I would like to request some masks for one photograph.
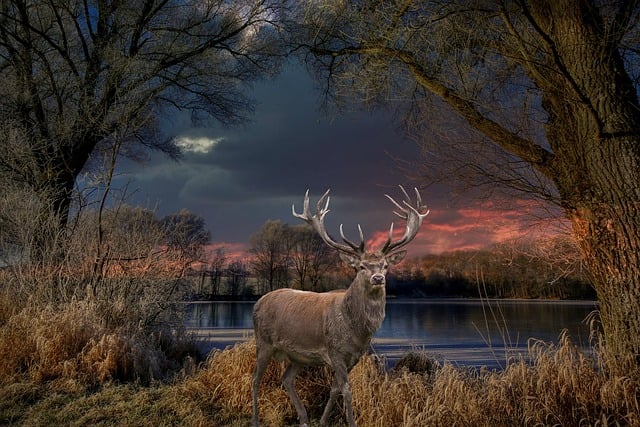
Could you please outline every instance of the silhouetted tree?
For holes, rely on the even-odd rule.
[[[261,228],[258,232],[251,237],[251,247],[250,251],[253,256],[251,263],[254,272],[260,284],[264,286],[263,292],[271,291],[277,288],[287,286],[289,277],[289,267],[292,244],[291,239],[291,233],[289,233],[289,226],[276,220],[268,220]]]
[[[220,283],[224,273],[228,259],[223,249],[219,248],[215,252],[210,262],[209,269],[210,274],[211,292],[211,296],[216,296],[220,294]]]
[[[299,289],[316,291],[320,290],[320,283],[326,276],[330,269],[336,269],[337,265],[341,262],[336,251],[329,247],[309,225],[297,225],[289,228],[293,245],[291,253],[291,262],[294,278],[296,285]]]
[[[163,218],[160,222],[165,232],[167,244],[170,249],[179,251],[192,259],[201,258],[203,255],[203,248],[210,240],[210,231],[206,228],[205,221],[202,217],[196,215],[183,208],[179,213],[169,215]]]
[[[247,267],[246,263],[240,260],[235,260],[230,262],[226,270],[227,277],[226,281],[230,297],[231,296],[239,296],[244,287],[247,283],[249,275],[249,271]]]
[[[245,121],[253,105],[241,90],[243,85],[273,73],[280,61],[280,38],[274,21],[280,18],[279,2],[177,1],[137,0],[129,1],[31,0],[6,0],[0,6],[0,128],[4,134],[0,158],[1,179],[17,182],[31,188],[42,201],[41,208],[56,216],[61,226],[66,224],[77,179],[82,171],[95,166],[100,153],[118,143],[118,153],[139,160],[144,149],[158,150],[174,158],[180,154],[175,141],[164,138],[158,132],[159,118],[170,108],[189,111],[195,121],[214,119],[227,125]]]

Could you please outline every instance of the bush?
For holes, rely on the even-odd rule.
[[[0,223],[5,227],[0,230],[0,254],[5,264],[0,271],[0,356],[3,362],[0,368],[0,382],[4,383],[25,375],[37,383],[66,378],[82,381],[87,384],[98,384],[113,380],[134,380],[146,383],[180,367],[183,360],[198,354],[194,345],[178,333],[182,323],[176,303],[192,288],[187,276],[194,251],[173,250],[165,245],[167,236],[153,212],[118,204],[113,210],[97,212],[88,209],[79,213],[67,229],[61,229],[59,219],[54,215],[30,215],[42,211],[42,207],[24,195],[12,208],[0,208]],[[45,245],[41,240],[42,228],[55,230],[48,234]]]
[[[146,382],[164,377],[167,372],[179,368],[182,359],[197,352],[190,342],[178,339],[177,335],[170,332],[160,333],[150,333],[142,329],[107,329],[95,304],[79,301],[54,307],[50,306],[42,308],[28,307],[12,317],[0,329],[0,356],[4,362],[0,365],[0,382],[7,383],[25,375],[32,381],[39,383],[59,379],[75,379],[87,384],[98,384],[113,380],[132,380]]]

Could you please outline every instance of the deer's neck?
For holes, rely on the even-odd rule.
[[[346,291],[343,302],[343,312],[345,316],[350,322],[352,328],[363,338],[369,339],[381,325],[385,315],[385,301],[386,295],[384,287],[371,288],[368,284],[368,278],[359,274]]]

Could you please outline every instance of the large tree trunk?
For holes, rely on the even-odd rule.
[[[29,249],[30,253],[30,260],[35,263],[46,264],[58,264],[64,256],[64,245],[69,214],[74,186],[74,181],[71,181],[70,185],[64,185],[51,179],[41,190],[40,199],[42,204],[40,208],[40,212],[35,212],[38,216],[38,226],[33,235]]]
[[[640,367],[640,180],[638,174],[640,162],[634,148],[639,142],[626,139],[612,139],[598,142],[583,159],[589,176],[584,175],[581,182],[573,182],[573,191],[580,190],[567,198],[567,212],[598,295],[599,307],[605,341],[605,365],[617,374],[630,375]],[[589,183],[589,188],[582,187],[585,182]]]
[[[554,50],[553,63],[558,72],[538,83],[544,90],[544,106],[550,117],[546,127],[548,140],[555,154],[552,177],[558,188],[564,208],[571,223],[598,295],[600,314],[604,334],[606,366],[618,374],[638,373],[640,366],[640,118],[635,88],[627,73],[618,49],[616,36],[605,32],[606,27],[593,7],[584,2],[549,2],[548,9],[533,7],[534,13],[549,39],[548,47]]]
[[[76,178],[82,169],[82,163],[76,164],[74,168],[71,167],[74,158],[56,160],[50,159],[41,166],[40,175],[35,189],[39,194],[42,205],[39,214],[39,230],[36,230],[31,242],[30,257],[33,262],[57,264],[64,256],[64,244],[75,187]],[[86,162],[86,158],[82,160]]]
[[[629,249],[633,246],[637,246],[637,238],[626,234],[627,225],[604,217],[609,215],[597,211],[608,210],[598,206],[580,209],[580,213],[572,218],[576,233],[581,239],[581,245],[587,265],[593,276],[593,281],[598,294],[600,314],[605,340],[604,366],[620,375],[630,375],[637,370],[640,359],[640,317],[637,312],[640,305],[640,261],[637,249]]]
[[[593,277],[593,282],[598,294],[599,308],[605,341],[604,366],[621,375],[630,375],[637,372],[640,361],[640,317],[638,312],[640,305],[640,260],[638,244],[638,209],[624,202],[616,206],[593,203],[579,208],[571,219],[588,267]],[[631,218],[626,215],[635,215],[635,219],[628,221],[622,217]]]

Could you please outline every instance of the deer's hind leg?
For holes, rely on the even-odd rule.
[[[267,345],[265,342],[260,345],[257,345],[256,350],[256,367],[253,376],[253,384],[252,382],[253,390],[253,427],[259,427],[258,393],[260,384],[262,377],[272,358],[274,352],[271,346]]]
[[[296,392],[294,382],[297,375],[303,367],[303,366],[291,361],[285,372],[281,380],[286,391],[293,403],[299,418],[300,426],[308,426],[309,421],[307,413]]]

